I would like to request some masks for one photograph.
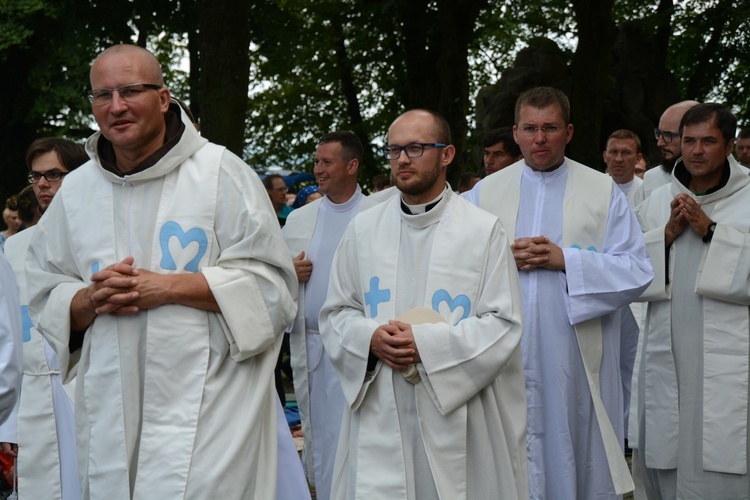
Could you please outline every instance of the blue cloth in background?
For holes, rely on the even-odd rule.
[[[287,422],[290,428],[295,426],[300,425],[301,421],[298,407],[296,405],[292,407],[288,405],[285,409],[285,414]]]

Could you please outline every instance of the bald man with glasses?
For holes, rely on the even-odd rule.
[[[684,114],[691,108],[700,103],[690,100],[685,100],[669,106],[663,113],[659,121],[658,128],[654,129],[654,135],[657,140],[657,144],[662,156],[662,163],[657,167],[650,169],[644,174],[642,183],[631,196],[632,206],[636,206],[649,196],[652,191],[660,186],[671,182],[671,174],[675,164],[681,156],[679,125]]]
[[[116,45],[100,53],[91,66],[89,99],[99,130],[85,144],[91,161],[69,176],[31,241],[27,268],[31,318],[59,355],[61,372],[67,378],[78,372],[76,398],[77,440],[83,499],[181,498],[272,499],[277,494],[278,445],[285,436],[291,446],[291,436],[284,423],[273,385],[273,369],[285,328],[295,316],[297,280],[270,202],[258,177],[239,157],[201,137],[164,85],[161,67],[153,54],[135,45]]]

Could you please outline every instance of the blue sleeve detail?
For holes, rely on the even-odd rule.
[[[33,324],[28,311],[28,306],[24,305],[21,307],[22,323],[23,343],[27,342],[31,340],[31,335],[30,331],[33,326]]]

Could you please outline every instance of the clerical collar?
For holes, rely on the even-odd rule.
[[[133,169],[127,172],[123,172],[117,167],[115,153],[111,142],[102,135],[99,138],[97,145],[97,150],[101,165],[106,170],[120,177],[123,177],[141,172],[153,166],[167,154],[173,147],[177,145],[185,129],[185,125],[180,118],[179,111],[174,110],[172,106],[180,107],[176,104],[171,104],[165,115],[166,130],[165,141],[162,147]]]
[[[342,203],[337,204],[332,202],[327,196],[322,200],[321,207],[336,212],[345,212],[355,207],[361,200],[363,196],[362,194],[361,187],[357,185],[355,192],[348,200]]]
[[[404,202],[403,197],[401,197],[401,208],[403,212],[409,215],[415,215],[422,214],[428,212],[434,208],[442,199],[445,194],[445,189],[438,197],[428,203],[416,205],[409,205]]]
[[[693,193],[697,196],[704,196],[713,193],[726,186],[730,177],[730,168],[728,160],[725,160],[722,172],[722,176],[718,184],[701,193]],[[673,173],[677,180],[687,188],[689,188],[691,179],[692,177],[685,166],[683,161],[679,161],[676,165]]]

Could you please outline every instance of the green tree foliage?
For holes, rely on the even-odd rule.
[[[674,33],[670,42],[669,64],[675,70],[682,95],[700,101],[729,102],[741,123],[750,127],[750,88],[747,77],[750,66],[750,0],[709,0],[701,2],[680,2],[675,8],[673,19]]]
[[[707,0],[703,2],[634,0],[538,0],[533,2],[469,0],[267,0],[212,3],[194,0],[0,0],[0,160],[3,166],[2,199],[23,187],[23,152],[35,137],[61,134],[81,141],[93,131],[86,93],[90,62],[99,50],[114,43],[133,42],[152,48],[167,69],[165,78],[173,93],[189,101],[206,137],[241,148],[250,165],[311,169],[316,137],[339,127],[354,130],[369,147],[362,181],[387,167],[374,146],[383,144],[389,123],[406,108],[425,107],[439,111],[449,119],[459,151],[457,172],[469,162],[467,152],[472,142],[473,98],[480,87],[495,82],[512,64],[516,53],[535,37],[548,37],[563,48],[574,76],[573,99],[576,139],[590,138],[576,145],[583,157],[591,149],[598,130],[601,100],[613,83],[603,76],[611,58],[615,31],[634,26],[664,49],[631,56],[643,59],[646,73],[663,66],[673,71],[672,84],[661,75],[652,84],[680,90],[673,100],[689,98],[730,102],[743,123],[750,121],[750,93],[745,80],[750,61],[748,16],[750,0]],[[230,14],[236,22],[213,30],[205,16]],[[665,96],[651,104],[655,116],[671,97]],[[242,73],[247,73],[250,93],[246,100]],[[229,3],[243,10],[229,11]]]

